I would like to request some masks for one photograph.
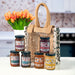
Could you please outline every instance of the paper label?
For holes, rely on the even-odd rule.
[[[24,48],[24,41],[16,41],[15,44],[15,48],[19,50],[23,50]]]
[[[9,57],[11,58],[11,64],[15,65],[19,64],[19,56],[13,56]]]
[[[50,42],[40,42],[40,51],[43,52],[49,52],[50,48]]]
[[[30,57],[22,57],[22,65],[25,66],[29,66],[31,62],[30,59]]]
[[[55,59],[45,59],[45,68],[52,69],[50,68],[54,68],[56,63],[55,64]]]
[[[44,66],[44,57],[35,57],[35,65],[36,67],[40,67]]]

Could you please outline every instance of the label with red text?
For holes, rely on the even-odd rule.
[[[40,51],[42,52],[46,52],[44,53],[49,52],[50,48],[50,42],[40,42]]]
[[[15,44],[15,48],[19,50],[24,50],[24,41],[16,41]]]

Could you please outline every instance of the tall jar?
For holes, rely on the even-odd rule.
[[[55,54],[52,54],[46,53],[45,58],[45,69],[52,70],[56,69],[55,68],[56,63],[55,60]]]
[[[21,59],[21,66],[24,67],[30,67],[31,65],[31,58],[30,51],[24,51],[26,52],[22,52]]]
[[[43,53],[49,53],[50,47],[50,38],[48,37],[40,37],[40,52]]]
[[[35,68],[40,68],[38,69],[43,68],[44,68],[44,54],[39,52],[35,52],[34,55],[35,53],[34,65]]]
[[[18,51],[24,51],[25,47],[25,42],[24,37],[26,36],[22,35],[16,35],[15,38],[15,50]]]
[[[14,66],[19,66],[20,64],[20,62],[19,59],[20,61],[19,52],[15,51],[10,51],[10,65],[16,67]]]

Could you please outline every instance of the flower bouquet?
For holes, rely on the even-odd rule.
[[[24,26],[28,26],[30,23],[35,17],[31,14],[30,14],[28,10],[23,10],[25,11],[17,12],[13,11],[12,14],[9,10],[6,14],[5,12],[5,18],[7,21],[11,26],[14,30],[24,30]]]

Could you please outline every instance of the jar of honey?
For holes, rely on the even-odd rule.
[[[30,51],[24,51],[26,52],[22,52],[21,59],[21,66],[24,67],[30,67],[31,65],[31,58]]]
[[[43,53],[49,53],[50,47],[50,38],[48,37],[40,37],[40,52]]]
[[[44,54],[39,52],[35,52],[34,55],[35,53],[34,65],[35,68],[40,68],[38,69],[43,68],[44,68]]]
[[[13,51],[10,51],[10,65],[16,67],[14,66],[19,66],[20,64],[20,63],[19,59],[20,61],[19,56],[19,52],[15,51],[11,50]]]
[[[45,69],[52,70],[56,69],[55,68],[56,63],[55,60],[55,54],[52,54],[46,53],[45,58]]]
[[[15,41],[15,50],[18,51],[24,51],[25,47],[25,44],[24,35],[16,35],[15,38],[16,38]]]

